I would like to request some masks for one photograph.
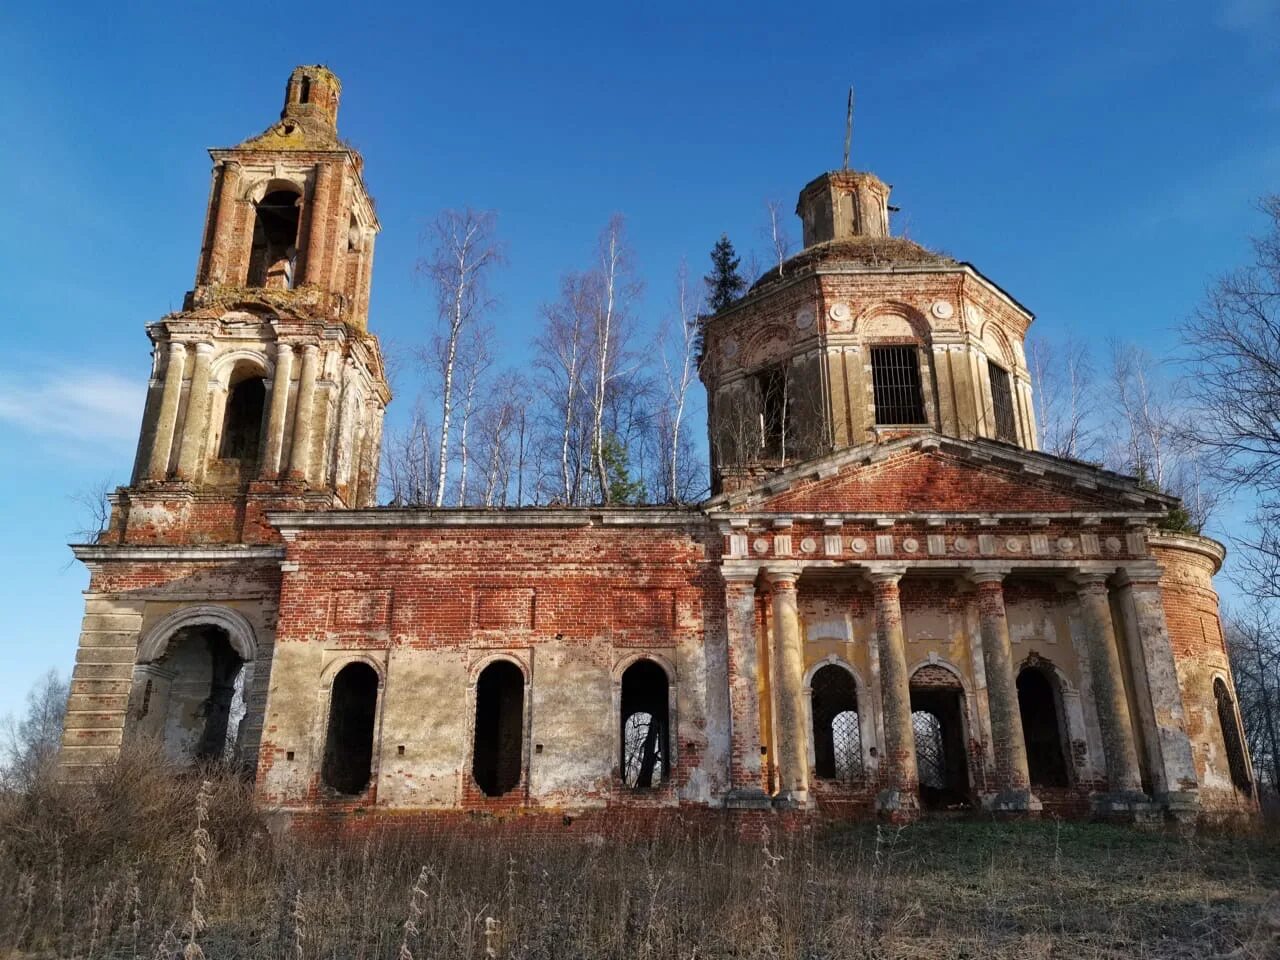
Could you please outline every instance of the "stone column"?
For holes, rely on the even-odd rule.
[[[773,699],[778,737],[776,762],[778,771],[778,800],[785,804],[806,805],[808,797],[808,734],[804,704],[804,658],[797,600],[796,573],[788,570],[771,570],[766,574],[771,590],[775,690]]]
[[[976,587],[987,696],[996,766],[997,794],[984,798],[984,806],[999,812],[1023,812],[1040,807],[1031,794],[1025,738],[1021,718],[1002,584],[1007,571],[974,571],[970,576]]]
[[[877,810],[893,818],[910,818],[919,810],[917,762],[911,716],[910,695],[899,592],[900,571],[881,570],[871,573],[875,602],[875,620],[880,668],[884,738],[884,753],[880,762],[880,773],[885,786],[876,798]]]
[[[203,467],[202,459],[206,448],[209,404],[210,400],[210,370],[214,346],[210,343],[196,343],[195,348],[196,355],[188,398],[177,472],[179,478],[185,480],[199,480]]]
[[[760,719],[758,643],[756,625],[755,569],[724,571],[730,732],[729,761],[730,790],[725,805],[732,807],[769,807],[769,800],[763,789],[761,754],[762,744]]]
[[[1141,778],[1117,646],[1105,573],[1081,572],[1076,577],[1080,607],[1088,647],[1092,686],[1102,735],[1109,789],[1115,801],[1110,806],[1123,809],[1131,806],[1133,801],[1141,798]]]
[[[185,368],[186,346],[181,343],[170,340],[161,401],[145,476],[149,480],[162,480],[167,477],[172,448]]]
[[[315,415],[314,400],[319,363],[319,346],[312,344],[303,347],[303,358],[295,413],[293,439],[290,453],[289,472],[291,478],[308,480],[310,471],[312,423]]]
[[[1132,565],[1122,570],[1118,582],[1119,600],[1130,612],[1129,617],[1135,636],[1130,637],[1132,650],[1142,661],[1151,708],[1149,721],[1155,724],[1147,739],[1156,745],[1160,769],[1156,778],[1164,795],[1158,798],[1177,816],[1194,816],[1198,806],[1198,781],[1186,725],[1186,718],[1159,581],[1161,570],[1157,565]]]
[[[241,172],[241,166],[236,160],[226,160],[222,165],[210,259],[205,281],[212,284],[223,284],[227,282],[227,271],[230,255],[234,217]]]
[[[327,210],[332,190],[333,168],[329,163],[321,163],[317,166],[315,183],[313,188],[310,206],[309,229],[304,263],[305,267],[304,282],[309,284],[324,285],[322,274],[325,257],[324,241],[328,216]]]
[[[375,502],[380,447],[381,412],[375,403],[368,402],[365,409],[365,428],[361,454],[359,474],[359,494],[356,506],[361,507],[371,506]]]
[[[275,479],[280,475],[288,399],[292,374],[293,346],[288,343],[277,343],[275,367],[267,427],[266,450],[261,469],[261,476],[265,479]]]

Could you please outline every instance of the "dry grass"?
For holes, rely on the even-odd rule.
[[[1269,899],[1280,884],[1280,843],[1274,834],[1203,834],[1193,839],[1095,825],[938,822],[897,830],[865,825],[747,844],[723,835],[626,844],[500,837],[423,840],[387,833],[336,848],[272,838],[243,783],[212,775],[200,801],[201,782],[155,772],[154,758],[134,756],[90,789],[74,790],[45,783],[28,795],[0,797],[0,956],[131,957],[378,958],[717,958],[1258,957],[1279,956],[1280,904]],[[207,805],[208,819],[197,829],[200,806]]]

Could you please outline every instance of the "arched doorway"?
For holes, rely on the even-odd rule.
[[[630,788],[647,789],[661,785],[670,775],[669,748],[669,682],[665,670],[652,660],[642,659],[629,666],[623,674],[621,682],[621,746],[620,769],[624,783]]]
[[[1065,741],[1061,723],[1061,702],[1056,680],[1043,667],[1028,664],[1019,672],[1016,683],[1031,785],[1035,787],[1047,787],[1056,788],[1069,786],[1068,771],[1063,746]]]
[[[477,786],[489,797],[501,796],[516,788],[520,781],[523,767],[524,676],[519,667],[510,661],[498,660],[485,667],[477,681],[472,773]]]
[[[859,713],[855,681],[851,673],[840,665],[828,664],[815,672],[810,682],[815,774],[820,779],[851,783],[861,779],[863,771]]]
[[[167,638],[162,655],[143,666],[138,676],[141,687],[137,692],[136,718],[141,730],[159,739],[167,758],[182,765],[204,762],[238,763],[241,753],[241,726],[246,712],[245,663],[224,628],[211,624],[189,624],[178,628]]]
[[[367,787],[371,778],[379,678],[377,673],[369,664],[357,661],[347,664],[335,676],[332,685],[321,776],[324,783],[339,793],[346,795],[359,794]]]
[[[943,809],[969,805],[971,799],[967,755],[966,711],[964,690],[958,678],[943,667],[931,664],[922,667],[913,674],[910,684],[910,700],[922,804],[928,809]]]

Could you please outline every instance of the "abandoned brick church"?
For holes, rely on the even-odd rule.
[[[606,813],[712,810],[909,818],[937,808],[1177,820],[1253,811],[1256,799],[1212,582],[1224,556],[1217,542],[1159,528],[1174,501],[1114,472],[1040,453],[1024,341],[1032,314],[974,267],[889,235],[889,186],[872,174],[845,170],[818,176],[798,196],[805,249],[705,323],[705,363],[713,496],[699,506],[431,510],[375,506],[382,423],[390,396],[378,342],[367,326],[377,216],[364,182],[362,157],[337,135],[340,83],[325,67],[294,69],[279,122],[236,147],[212,150],[213,178],[195,282],[181,309],[147,325],[154,360],[132,481],[113,495],[110,526],[95,543],[73,548],[91,573],[60,761],[65,777],[89,777],[133,738],[155,737],[175,762],[224,757],[252,772],[262,804],[284,811]]]

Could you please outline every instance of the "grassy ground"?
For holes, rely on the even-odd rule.
[[[45,783],[25,793],[0,796],[0,956],[133,957],[375,958],[767,958],[1148,958],[1280,956],[1280,836],[1205,832],[1193,838],[1089,824],[932,822],[900,829],[860,824],[752,843],[711,835],[624,844],[488,836],[427,841],[389,832],[337,847],[272,837],[241,783],[217,777],[208,785],[157,775],[146,758],[134,758],[87,792]]]

